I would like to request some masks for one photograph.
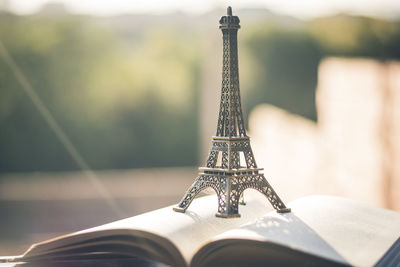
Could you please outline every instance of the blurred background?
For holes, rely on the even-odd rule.
[[[355,199],[376,206],[400,211],[400,1],[318,1],[310,0],[301,2],[261,0],[245,1],[144,1],[0,0],[0,255],[14,255],[23,253],[31,243],[176,203],[196,177],[197,167],[205,161],[211,138],[215,134],[219,104],[222,61],[222,42],[218,22],[228,5],[232,5],[234,14],[240,17],[242,27],[239,32],[239,67],[243,110],[256,160],[279,195],[287,202],[308,194],[331,194]]]

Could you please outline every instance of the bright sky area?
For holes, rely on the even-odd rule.
[[[211,0],[118,0],[19,0],[0,0],[0,3],[8,3],[9,8],[13,11],[21,14],[32,13],[39,9],[41,5],[51,2],[62,3],[66,5],[71,12],[95,15],[113,15],[123,13],[146,13],[159,14],[179,11],[191,13],[203,13],[218,7],[225,7],[230,5],[234,8],[266,8],[272,11],[294,16],[300,18],[310,18],[323,15],[337,13],[344,13],[359,14],[382,17],[396,18],[400,17],[400,0],[297,0]]]

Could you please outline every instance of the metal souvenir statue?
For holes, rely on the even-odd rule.
[[[216,136],[212,137],[212,144],[205,167],[199,167],[199,175],[193,184],[188,190],[181,201],[178,206],[174,207],[174,211],[181,212],[185,212],[188,207],[197,194],[204,189],[210,187],[214,189],[218,197],[218,212],[215,216],[226,218],[235,217],[239,217],[238,205],[242,204],[240,200],[244,190],[250,188],[256,189],[266,196],[269,201],[278,212],[282,213],[290,211],[275,192],[264,176],[261,172],[263,169],[257,167],[250,144],[249,138],[246,134],[241,107],[239,84],[237,43],[237,32],[240,27],[238,17],[232,15],[232,8],[228,7],[227,12],[227,16],[223,16],[220,20],[220,28],[223,34],[223,58],[222,85],[219,116]]]

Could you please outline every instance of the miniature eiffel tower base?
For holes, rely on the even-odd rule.
[[[266,196],[273,207],[280,213],[290,212],[290,208],[287,208],[267,181],[263,174],[258,173],[260,169],[219,170],[212,168],[200,168],[200,174],[196,179],[192,186],[188,190],[178,206],[173,208],[176,212],[185,212],[197,194],[206,188],[211,187],[217,193],[218,201],[218,211],[216,216],[225,218],[240,217],[238,210],[241,195],[242,195],[245,189],[252,188],[257,190]]]

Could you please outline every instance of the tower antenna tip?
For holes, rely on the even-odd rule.
[[[228,6],[227,10],[227,14],[228,16],[232,16],[232,10],[231,6]]]

